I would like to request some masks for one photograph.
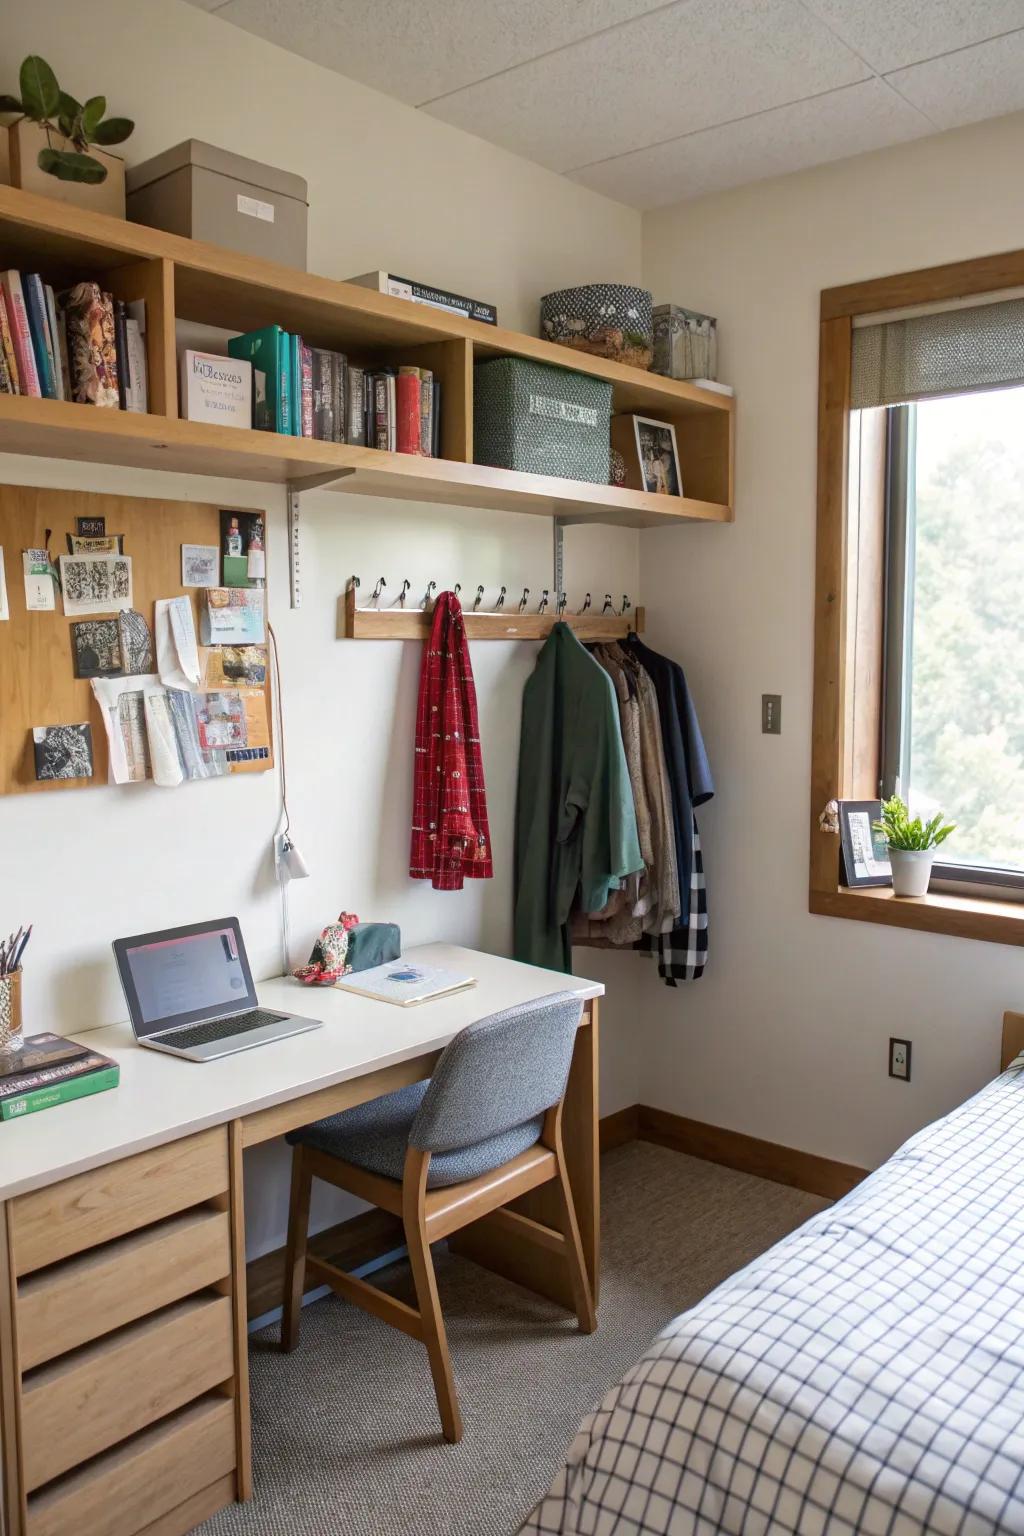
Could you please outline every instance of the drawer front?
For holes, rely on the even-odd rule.
[[[204,1398],[137,1435],[128,1445],[117,1448],[29,1499],[27,1536],[132,1536],[231,1472],[235,1464],[234,1404],[227,1398]]]
[[[24,1274],[118,1237],[228,1190],[228,1151],[226,1127],[218,1127],[68,1179],[47,1188],[16,1198],[12,1203],[12,1236],[16,1274]]]
[[[23,1380],[22,1433],[26,1488],[30,1492],[233,1377],[232,1312],[230,1297],[186,1299],[110,1337],[32,1372]]]
[[[17,1316],[21,1369],[27,1370],[108,1333],[231,1275],[230,1222],[227,1212],[199,1207],[23,1278],[18,1285]]]

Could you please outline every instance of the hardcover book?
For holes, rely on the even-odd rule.
[[[347,359],[343,354],[331,353],[331,379],[332,399],[333,441],[343,444],[346,440],[347,414],[346,383]]]
[[[0,287],[0,348],[4,355],[12,387],[10,392],[16,394],[22,393],[19,380],[19,375],[6,299],[2,287]]]
[[[388,272],[376,271],[348,279],[349,282],[416,303],[451,313],[460,314],[493,325],[497,325],[497,311],[494,305],[426,285]]]
[[[347,398],[347,422],[346,437],[349,444],[362,445],[366,443],[365,396],[366,377],[363,369],[349,364],[346,370]]]
[[[421,382],[419,369],[414,367],[401,367],[399,371],[396,389],[397,404],[396,449],[399,453],[420,455],[422,451],[421,440]]]
[[[123,300],[114,300],[115,340],[115,347],[117,362],[118,388],[120,409],[127,410],[129,369],[127,334],[127,309]]]
[[[85,282],[76,285],[61,295],[58,301],[64,315],[66,325],[71,398],[78,403],[117,408],[119,401],[113,343],[113,312],[97,284]]]
[[[23,279],[23,292],[37,372],[43,398],[57,398],[55,379],[55,363],[49,331],[45,295],[41,279],[38,274],[27,274]]]
[[[62,320],[58,320],[53,286],[46,284],[44,288],[48,326],[55,369],[55,383],[58,399],[69,399],[66,344],[64,337]]]
[[[312,349],[298,337],[301,374],[301,400],[302,404],[301,427],[301,435],[308,438],[313,438],[314,434],[313,369]]]
[[[425,456],[433,456],[433,373],[427,369],[420,369],[421,391],[420,416],[421,424],[421,434],[420,453]]]
[[[390,444],[389,421],[389,402],[388,377],[384,374],[376,374],[374,378],[373,415],[373,446],[379,450],[388,451]]]
[[[184,420],[210,422],[225,426],[252,428],[252,363],[245,361],[184,348],[181,360],[181,413]]]
[[[238,359],[248,360],[266,375],[268,415],[272,422],[270,429],[280,433],[291,434],[290,388],[290,348],[287,335],[278,324],[230,338],[228,345],[228,354]]]
[[[333,357],[329,351],[319,348],[313,348],[312,354],[312,435],[316,440],[334,442],[334,380]]]
[[[0,285],[3,291],[22,394],[37,397],[42,393],[36,364],[23,287],[20,274],[14,269],[0,275]]]

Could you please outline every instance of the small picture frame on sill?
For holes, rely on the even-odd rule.
[[[881,802],[877,800],[839,802],[840,861],[839,866],[839,881],[842,886],[850,888],[891,885],[892,876],[886,841],[883,833],[876,831],[874,825],[881,815]]]

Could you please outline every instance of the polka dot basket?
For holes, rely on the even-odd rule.
[[[617,284],[593,284],[563,290],[546,295],[541,300],[540,333],[544,339],[644,369],[649,369],[653,356],[652,294],[640,288]]]

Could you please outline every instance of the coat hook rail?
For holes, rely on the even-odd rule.
[[[616,609],[608,593],[601,614],[595,611],[589,591],[577,611],[570,611],[568,593],[562,590],[543,589],[535,611],[530,611],[530,589],[525,586],[515,608],[505,608],[508,586],[502,584],[492,607],[485,607],[486,586],[477,584],[472,607],[463,611],[467,636],[472,640],[545,640],[557,622],[569,626],[583,643],[610,642],[645,630],[645,610],[633,607],[627,594],[623,596],[621,610]],[[397,597],[384,606],[388,585],[383,575],[378,579],[365,606],[358,606],[362,580],[353,574],[346,585],[339,622],[339,638],[362,639],[403,639],[426,640],[429,634],[439,583],[430,580],[419,604],[409,600],[411,581],[403,578]],[[462,584],[454,584],[452,590],[458,595]]]

